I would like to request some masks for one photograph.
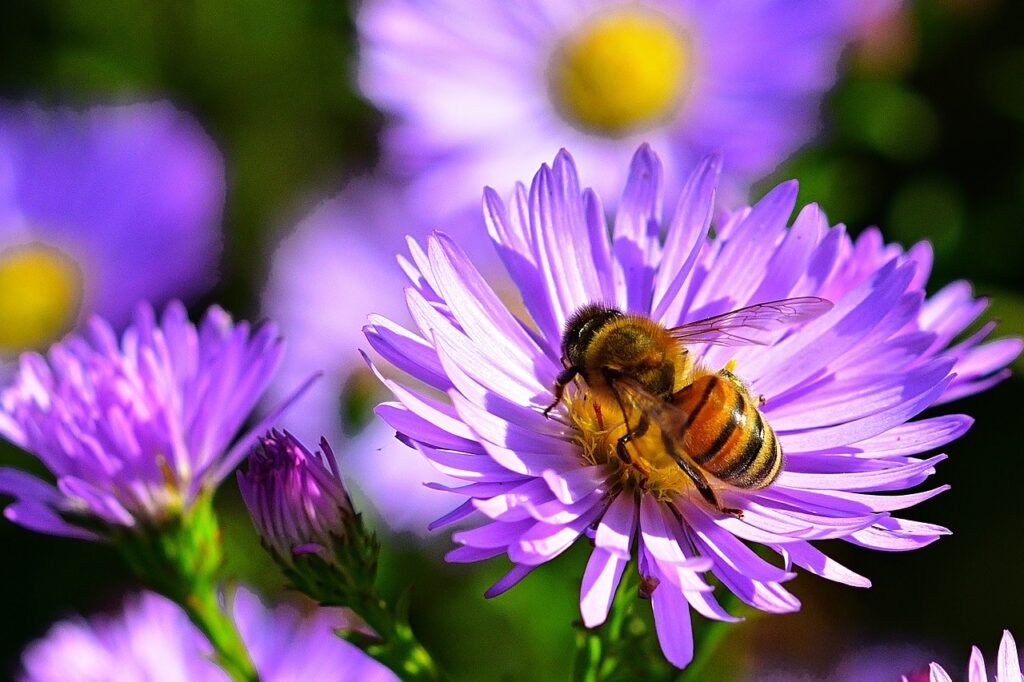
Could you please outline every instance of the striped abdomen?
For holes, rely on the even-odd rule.
[[[745,389],[727,372],[702,376],[673,395],[673,402],[689,415],[682,440],[685,452],[699,467],[719,480],[740,488],[757,489],[766,487],[773,482],[781,470],[783,458],[781,448],[775,434]]]

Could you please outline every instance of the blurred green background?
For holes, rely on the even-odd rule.
[[[227,233],[221,285],[210,296],[241,316],[257,316],[259,293],[279,227],[298,217],[311,198],[336,193],[345,179],[374,165],[382,117],[352,89],[356,43],[350,5],[337,1],[186,0],[75,2],[0,2],[0,97],[60,105],[167,98],[199,118],[226,156],[228,174]],[[755,190],[757,196],[777,180],[796,176],[802,183],[801,202],[817,201],[854,231],[878,223],[889,240],[932,239],[937,255],[931,290],[963,276],[994,297],[992,314],[1003,321],[1002,333],[1024,334],[1024,5],[1015,0],[935,0],[912,5],[847,52],[840,82],[824,102],[825,131]],[[824,545],[837,559],[875,581],[866,592],[802,575],[789,585],[805,604],[800,614],[760,619],[730,628],[701,679],[732,679],[742,668],[786,667],[825,679],[839,657],[869,643],[910,641],[939,651],[956,678],[964,668],[972,642],[993,653],[1003,627],[1024,638],[1024,592],[1021,588],[1024,519],[1019,488],[1024,385],[1018,360],[1016,376],[988,393],[954,405],[979,419],[967,436],[950,446],[935,481],[951,483],[954,490],[909,512],[911,517],[950,526],[956,534],[914,554],[883,554],[832,542]],[[386,540],[385,580],[392,591],[413,582],[413,621],[446,668],[460,679],[567,679],[585,548],[576,548],[502,597],[486,602],[480,596],[505,565],[448,566],[440,561],[445,538],[432,548],[417,551],[399,537]],[[14,675],[20,650],[59,617],[111,608],[133,583],[112,552],[101,546],[38,535],[1,523],[0,676]],[[219,496],[233,570],[268,593],[280,591],[282,581],[262,552],[231,480]],[[28,459],[7,449],[2,457],[28,467]]]

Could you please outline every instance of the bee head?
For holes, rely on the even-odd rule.
[[[573,314],[566,324],[562,341],[562,354],[572,367],[580,367],[587,350],[599,330],[611,321],[623,316],[622,312],[617,309],[594,303],[583,307]]]

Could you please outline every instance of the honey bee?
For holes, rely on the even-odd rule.
[[[766,344],[774,331],[817,317],[833,307],[830,301],[815,297],[798,297],[758,304],[668,329],[644,315],[626,314],[617,309],[594,303],[577,310],[566,323],[562,341],[563,368],[554,385],[555,399],[544,412],[546,416],[561,402],[566,386],[578,376],[583,379],[594,402],[615,407],[624,419],[625,433],[616,441],[615,454],[625,465],[635,465],[629,443],[644,438],[653,423],[660,432],[661,448],[695,485],[702,497],[720,511],[739,515],[740,511],[720,505],[707,476],[733,487],[750,490],[766,488],[777,478],[783,464],[783,453],[777,437],[759,408],[764,398],[755,399],[743,381],[733,373],[734,362],[717,372],[695,365],[686,345],[699,343],[727,346]]]

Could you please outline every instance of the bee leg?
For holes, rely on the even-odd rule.
[[[544,409],[543,414],[547,418],[550,412],[561,402],[566,385],[574,379],[579,373],[579,369],[573,366],[564,369],[557,377],[554,389],[555,397],[554,401]]]
[[[741,518],[743,514],[742,510],[723,506],[719,501],[713,490],[702,472],[676,451],[675,445],[670,437],[663,434],[663,444],[668,454],[694,483],[698,491],[707,502],[721,512]]]
[[[642,437],[648,431],[650,423],[646,414],[641,414],[640,420],[635,429],[629,431],[627,423],[627,432],[619,438],[616,444],[616,454],[625,464],[632,464],[632,458],[629,454],[626,446],[631,441]]]

